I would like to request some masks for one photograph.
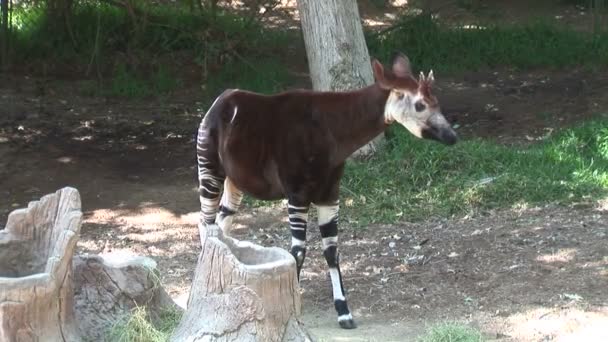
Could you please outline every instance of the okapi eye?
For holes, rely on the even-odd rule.
[[[416,102],[415,104],[415,108],[417,112],[421,112],[425,110],[426,108],[426,106],[421,102]]]
[[[397,97],[400,101],[401,100],[404,98],[404,93],[399,92],[397,93]]]

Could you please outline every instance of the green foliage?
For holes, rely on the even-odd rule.
[[[271,93],[281,91],[291,81],[291,76],[284,66],[275,64],[271,59],[257,61],[255,65],[240,61],[235,61],[226,65],[209,79],[207,84],[205,85],[207,92],[210,96],[208,99],[208,105],[227,87],[245,89],[252,91],[263,93]]]
[[[588,8],[608,8],[608,0],[561,0],[562,3],[567,4],[576,5]]]
[[[154,325],[150,322],[150,318],[144,307],[136,307],[129,316],[125,317],[117,322],[112,328],[109,333],[108,340],[115,342],[167,342],[174,330],[178,325],[181,318],[181,312],[173,309],[168,309],[160,313],[158,324]]]
[[[449,322],[445,323],[442,323],[432,327],[426,332],[426,334],[418,339],[419,342],[480,342],[485,340],[482,335],[478,330],[456,322]]]
[[[392,126],[387,133],[387,147],[368,161],[349,162],[342,184],[343,202],[341,213],[356,226],[375,222],[390,223],[403,218],[412,221],[421,220],[432,215],[447,216],[478,210],[548,202],[569,203],[607,194],[608,186],[608,120],[596,120],[559,133],[538,144],[525,147],[512,147],[479,140],[462,141],[450,148],[435,142],[416,138],[399,126]]]
[[[432,69],[443,72],[457,72],[500,67],[532,68],[543,67],[562,68],[575,65],[600,66],[608,66],[608,33],[589,34],[558,26],[548,22],[538,21],[525,25],[514,26],[462,27],[449,27],[439,24],[428,16],[405,17],[394,29],[379,35],[367,33],[367,41],[371,54],[383,60],[388,60],[394,51],[404,51],[411,59],[414,67],[425,70]]]
[[[148,79],[133,71],[129,71],[127,67],[123,64],[119,64],[114,73],[109,91],[109,95],[119,96],[133,98],[138,98],[158,94],[164,94],[177,88],[181,82],[175,78],[163,67],[158,68]]]
[[[16,59],[34,66],[48,65],[47,70],[56,64],[70,65],[74,73],[87,71],[92,76],[96,70],[99,77],[110,74],[112,78],[104,92],[110,95],[140,97],[165,93],[175,89],[181,84],[175,75],[181,65],[166,62],[176,56],[185,56],[186,61],[200,66],[201,73],[213,83],[208,90],[233,85],[233,79],[252,80],[253,84],[244,83],[244,87],[273,88],[261,83],[279,84],[286,74],[284,65],[279,57],[292,38],[292,32],[265,29],[259,22],[248,17],[218,10],[203,9],[199,11],[191,11],[182,6],[151,4],[142,1],[128,2],[134,6],[132,11],[101,2],[79,1],[74,8],[70,18],[71,30],[63,31],[52,25],[43,7],[21,7],[15,11],[13,47]],[[260,61],[266,65],[275,64],[271,75],[262,75],[266,70],[260,70],[256,76],[252,75]],[[226,82],[219,87],[215,77]],[[271,79],[275,73],[279,79]],[[165,65],[165,69],[156,66]]]
[[[134,4],[134,15],[130,15],[129,11],[105,3],[87,2],[80,2],[75,7],[70,18],[72,35],[61,32],[54,31],[55,25],[50,25],[44,8],[26,8],[17,13],[18,29],[19,46],[16,50],[21,51],[26,58],[40,57],[51,52],[62,51],[66,53],[89,55],[93,50],[98,30],[100,31],[98,42],[103,50],[111,52],[133,50],[141,50],[152,51],[158,54],[186,49],[195,51],[200,54],[219,49],[220,42],[226,42],[228,36],[232,42],[240,41],[254,44],[260,40],[260,31],[262,27],[254,21],[247,21],[243,18],[229,13],[212,13],[206,12],[194,13],[177,6],[148,5],[144,2],[129,2]]]

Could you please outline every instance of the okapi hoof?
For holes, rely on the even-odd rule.
[[[357,326],[353,319],[352,318],[348,318],[350,319],[341,320],[340,319],[339,324],[342,329],[355,329]]]

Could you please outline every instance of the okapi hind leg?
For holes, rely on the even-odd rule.
[[[306,255],[306,238],[308,214],[310,204],[303,204],[290,199],[288,202],[288,211],[290,227],[292,237],[291,248],[290,252],[296,260],[297,272],[298,282],[300,278],[300,273],[304,263]]]
[[[221,167],[219,163],[217,152],[211,139],[208,138],[208,134],[204,128],[204,121],[200,125],[197,137],[197,158],[199,189],[199,196],[201,208],[199,223],[199,232],[202,245],[205,232],[205,227],[209,225],[215,224],[216,216],[219,206],[223,184],[225,177],[221,171]]]
[[[229,178],[226,178],[224,182],[224,188],[219,207],[219,211],[215,221],[225,234],[229,236],[232,228],[232,223],[233,217],[239,209],[243,196],[243,192],[239,190]]]
[[[339,202],[337,201],[332,205],[317,205],[318,219],[318,223],[322,239],[323,253],[329,268],[332,285],[334,304],[338,317],[338,322],[341,328],[348,329],[355,329],[356,325],[348,307],[346,298],[339,264],[338,241],[338,222]]]

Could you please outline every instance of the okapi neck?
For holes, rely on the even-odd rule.
[[[371,141],[380,134],[385,131],[388,126],[384,116],[385,105],[391,90],[386,90],[375,84],[351,93],[350,104],[347,108],[332,124],[331,130],[338,143],[337,162],[342,163],[353,153]]]

